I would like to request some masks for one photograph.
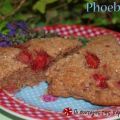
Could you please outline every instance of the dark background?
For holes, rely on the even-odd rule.
[[[22,20],[25,21],[32,27],[40,26],[58,24],[82,24],[89,25],[100,26],[115,30],[116,31],[120,31],[120,11],[118,12],[113,12],[111,13],[107,12],[103,13],[99,12],[93,13],[94,12],[87,13],[86,10],[86,3],[91,2],[95,2],[98,4],[105,4],[110,5],[108,4],[113,4],[114,0],[0,0],[0,32],[6,32],[4,26],[5,26],[7,22],[18,20]],[[116,3],[120,5],[119,0],[116,0]]]

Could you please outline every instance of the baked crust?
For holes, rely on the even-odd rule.
[[[43,70],[35,71],[32,69],[30,64],[25,63],[21,62],[18,58],[22,51],[27,51],[27,55],[29,53],[33,55],[35,59],[36,55],[36,53],[40,53],[44,51],[44,53],[47,53],[52,59],[54,61],[61,58],[62,57],[66,54],[72,51],[73,49],[81,47],[81,43],[79,41],[75,40],[70,40],[62,38],[56,37],[52,38],[36,39],[34,39],[29,41],[19,46],[3,48],[0,48],[0,84],[0,88],[2,88],[12,92],[16,91],[25,86],[32,86],[39,83],[41,81],[46,80],[45,77],[45,69]],[[25,58],[26,60],[26,57]]]
[[[84,48],[81,49],[77,52],[72,55],[70,55],[65,58],[61,59],[49,68],[46,74],[46,75],[48,79],[49,86],[48,90],[49,94],[51,94],[55,96],[67,97],[71,96],[77,98],[77,99],[81,99],[81,98],[91,102],[91,103],[101,105],[120,105],[120,77],[120,46],[114,37],[110,35],[104,35],[92,39],[95,39]],[[99,60],[100,60],[97,68],[91,68],[88,64],[85,57],[87,53],[91,53],[94,55],[96,55]],[[94,61],[91,62],[94,63]]]

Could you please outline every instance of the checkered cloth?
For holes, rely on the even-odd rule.
[[[0,89],[0,108],[2,108],[5,110],[10,111],[10,112],[20,116],[24,118],[24,119],[35,120],[35,119],[38,120],[91,120],[95,119],[93,120],[107,119],[105,118],[113,119],[113,118],[110,117],[115,117],[114,119],[116,119],[118,118],[116,114],[111,114],[108,116],[107,116],[104,114],[100,114],[98,115],[94,114],[94,116],[93,116],[86,114],[77,114],[77,115],[72,113],[72,115],[68,116],[62,112],[59,112],[49,111],[45,109],[40,108],[31,106],[30,104],[26,104],[22,101],[17,100],[14,96],[9,94],[9,93],[4,90]],[[115,36],[117,39],[119,44],[120,42],[120,33],[109,30],[102,28],[90,26],[74,25],[56,25],[54,26],[48,26],[43,28],[39,28],[35,29],[38,30],[43,29],[47,31],[45,32],[57,32],[62,36],[68,36],[72,35],[76,36],[80,36],[88,38],[100,35],[107,34],[111,34]],[[118,111],[120,114],[120,107],[118,106],[112,106],[110,107],[106,107],[102,109],[99,110],[103,111]],[[49,96],[45,97],[42,96],[43,99],[42,100],[47,101],[51,101],[50,104],[54,101],[56,100],[57,103],[57,99],[53,97]],[[43,86],[46,88],[47,88],[47,85],[44,84]],[[29,90],[32,89],[34,89],[34,86],[33,88],[29,88]],[[40,96],[38,99],[41,100],[41,98]],[[85,104],[90,104],[88,103],[87,103]],[[91,109],[90,106],[89,108]],[[25,91],[25,88],[24,89]]]

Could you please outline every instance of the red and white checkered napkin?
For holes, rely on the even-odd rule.
[[[39,109],[35,107],[28,105],[21,101],[16,100],[13,96],[8,94],[8,93],[3,90],[0,90],[0,107],[7,111],[12,112],[17,115],[22,115],[20,116],[26,118],[33,120],[31,119],[44,120],[85,120],[89,119],[89,120],[105,118],[112,117],[116,116],[116,114],[110,114],[109,116],[100,114],[101,115],[94,114],[96,115],[92,116],[87,114],[79,114],[75,115],[73,114],[69,116],[65,115],[64,113],[49,111],[41,109]],[[120,44],[120,33],[114,32],[113,31],[102,28],[95,27],[89,26],[71,25],[56,25],[54,26],[48,26],[43,28],[44,29],[48,32],[57,32],[61,35],[64,36],[68,36],[72,35],[76,36],[80,36],[88,38],[100,35],[107,34],[109,33],[114,35],[117,39]],[[106,110],[109,111],[120,111],[120,107],[108,107],[110,108],[105,108],[104,111]],[[38,30],[42,28],[38,28],[37,28]]]

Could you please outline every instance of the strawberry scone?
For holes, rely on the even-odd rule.
[[[91,102],[92,103],[100,105],[120,105],[120,46],[114,37],[110,35],[105,35],[97,37],[85,47],[79,50],[75,53],[66,57],[66,58],[61,59],[55,63],[49,68],[48,69],[46,75],[48,79],[49,88],[48,89],[49,94],[51,94],[55,96],[67,97],[71,96],[80,99],[84,99]]]
[[[11,47],[4,48],[0,48],[0,84],[0,88],[6,89],[7,90],[13,92],[20,89],[21,87],[28,86],[28,85],[31,86],[35,85],[40,82],[40,81],[45,80],[45,74],[44,76],[45,71],[48,67],[48,66],[61,57],[64,56],[70,52],[71,52],[80,48],[81,47],[81,43],[79,41],[75,40],[69,40],[62,38],[56,37],[54,38],[35,39],[34,39],[27,42],[21,45],[16,46],[9,48]]]

